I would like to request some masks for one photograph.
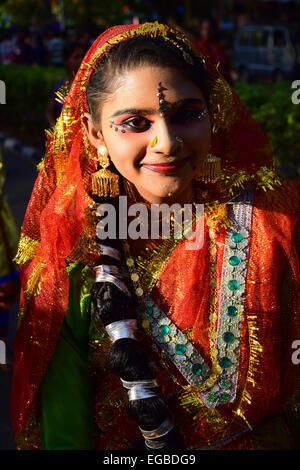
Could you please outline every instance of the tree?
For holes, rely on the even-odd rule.
[[[110,25],[123,23],[126,18],[126,8],[123,7],[127,5],[131,11],[139,11],[141,7],[139,0],[110,0],[63,0],[63,5],[65,24],[77,27],[83,27],[92,23],[100,25]],[[4,0],[0,8],[0,12],[3,16],[10,14],[14,23],[21,26],[28,27],[32,24],[36,24],[43,25],[51,22],[51,13],[58,11],[59,0]]]
[[[2,16],[11,15],[14,23],[24,27],[28,27],[30,25],[34,22],[42,24],[46,21],[50,14],[50,10],[48,2],[44,0],[4,0],[0,8],[0,12]]]

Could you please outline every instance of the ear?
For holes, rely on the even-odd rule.
[[[84,113],[82,120],[86,133],[87,138],[88,137],[89,141],[96,149],[100,146],[106,145],[105,144],[101,130],[95,124],[92,119],[91,113]]]

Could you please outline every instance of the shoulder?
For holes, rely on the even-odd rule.
[[[282,180],[281,185],[276,187],[272,190],[264,191],[260,189],[256,189],[254,196],[254,206],[260,209],[273,212],[276,212],[292,216],[293,217],[299,217],[300,211],[300,180]]]

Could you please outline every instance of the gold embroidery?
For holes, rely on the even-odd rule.
[[[43,279],[42,276],[43,271],[46,264],[44,260],[40,260],[35,267],[32,272],[27,282],[26,287],[24,291],[24,298],[23,305],[19,312],[18,321],[18,327],[27,311],[32,296],[36,296],[40,293]]]
[[[220,76],[220,77],[216,79],[213,85],[211,96],[212,114],[213,119],[213,123],[212,132],[215,133],[220,129],[224,129],[228,130],[233,123],[235,118],[233,102],[233,97],[230,85]]]
[[[241,398],[237,407],[233,412],[237,416],[242,418],[251,431],[252,429],[251,424],[247,420],[245,415],[247,406],[251,405],[252,397],[250,391],[250,387],[255,388],[256,384],[258,380],[257,375],[259,371],[259,367],[261,360],[261,353],[264,351],[258,339],[257,332],[259,329],[257,325],[257,319],[256,315],[249,315],[247,318],[249,341],[249,364],[247,374],[246,382],[242,393]]]
[[[22,232],[20,238],[18,246],[18,250],[14,260],[18,265],[23,265],[25,264],[34,258],[36,253],[36,249],[39,244],[39,241],[37,240],[32,239]]]

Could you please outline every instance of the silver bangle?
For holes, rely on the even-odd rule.
[[[168,417],[165,421],[163,421],[159,427],[153,430],[147,431],[149,430],[144,430],[140,428],[141,432],[145,439],[154,439],[165,436],[172,428],[173,430],[174,425],[170,420]]]
[[[125,283],[118,278],[117,277],[105,272],[101,271],[96,272],[95,282],[111,282],[123,292],[131,298],[131,294],[127,287]]]
[[[120,253],[117,249],[100,244],[99,245],[101,252],[102,255],[106,255],[114,258],[118,260],[120,260]]]
[[[167,446],[165,441],[157,441],[145,439],[145,441],[146,447],[150,450],[161,449]]]
[[[131,388],[128,392],[129,401],[150,398],[159,396],[159,391],[155,391],[153,386],[148,387],[144,385],[135,385],[135,386]]]
[[[106,273],[120,275],[120,270],[118,266],[108,265],[97,265],[99,266],[95,266],[94,269],[96,272],[96,277],[98,273]]]
[[[137,320],[135,319],[130,319],[128,320],[122,320],[111,323],[110,324],[106,326],[106,330],[111,339],[113,343],[119,339],[127,338],[136,339],[135,335],[137,328]]]
[[[129,389],[137,385],[144,385],[148,387],[158,387],[159,385],[156,379],[152,380],[148,380],[132,381],[126,381],[121,378],[122,383],[124,387],[124,388]]]

